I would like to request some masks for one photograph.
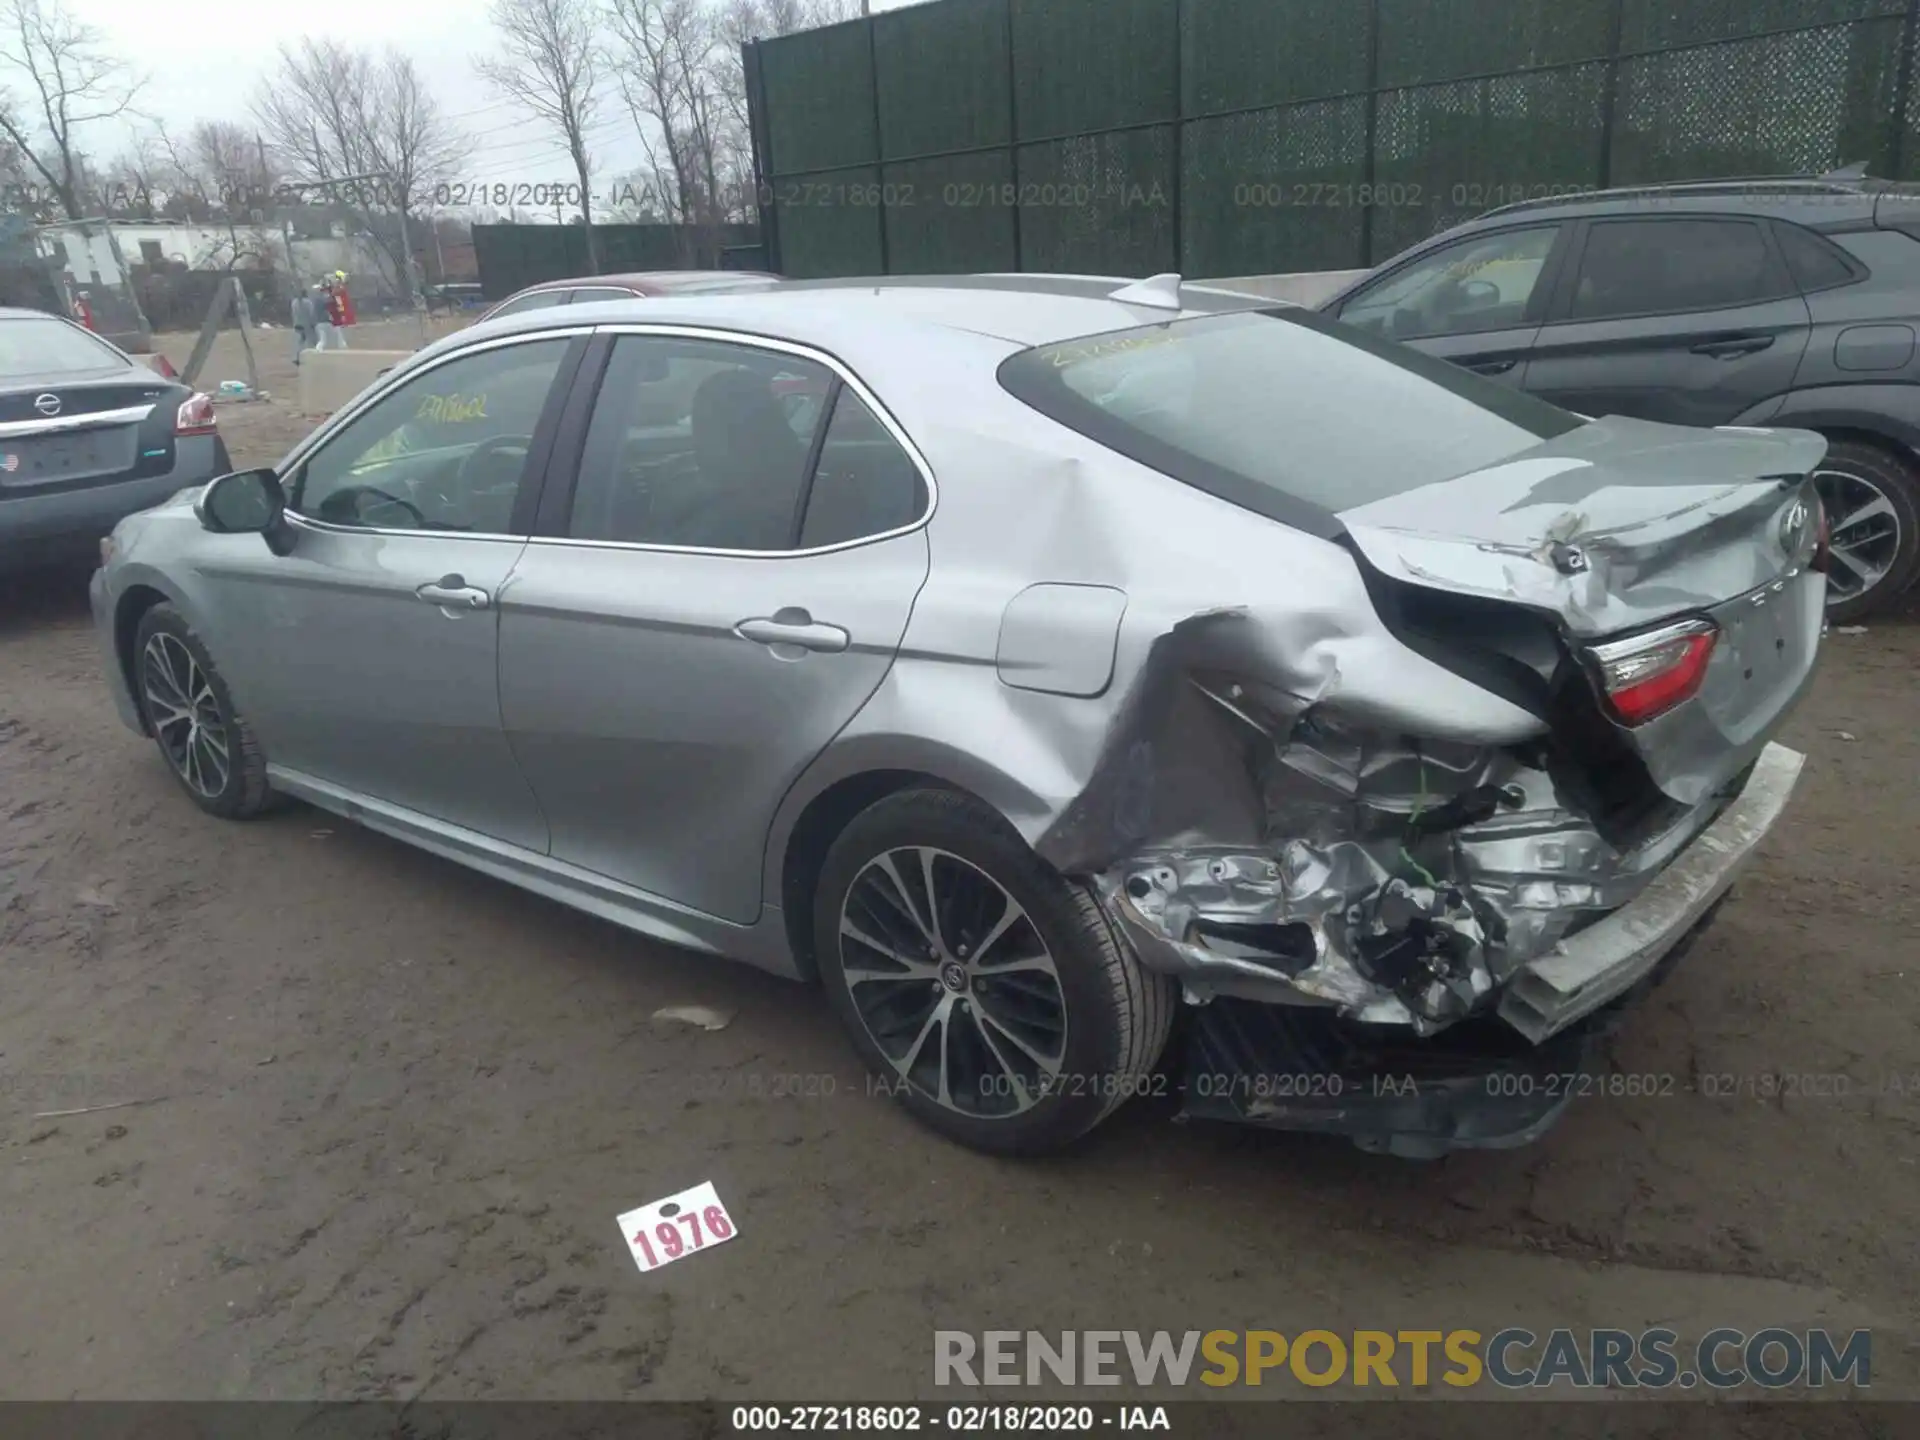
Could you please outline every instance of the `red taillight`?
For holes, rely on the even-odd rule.
[[[1600,669],[1609,707],[1621,724],[1639,726],[1689,700],[1700,689],[1718,636],[1717,628],[1704,621],[1690,621],[1644,636],[1596,647],[1592,653]]]
[[[207,394],[197,393],[179,405],[176,416],[175,436],[184,436],[211,434],[216,432],[217,420],[214,403]]]
[[[1809,569],[1817,573],[1828,573],[1831,565],[1831,526],[1823,500],[1815,500],[1814,505],[1817,518],[1816,540],[1812,559],[1808,563]]]

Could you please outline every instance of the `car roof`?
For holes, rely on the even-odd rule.
[[[853,350],[887,349],[911,336],[980,336],[1017,349],[1223,311],[1277,308],[1278,301],[1196,285],[1183,285],[1180,310],[1116,300],[1113,292],[1135,282],[1117,277],[1018,275],[931,276],[800,281],[744,292],[668,295],[645,302],[597,301],[531,311],[486,322],[437,342],[421,354],[437,354],[482,339],[540,330],[632,321],[723,329],[819,346],[854,359]]]

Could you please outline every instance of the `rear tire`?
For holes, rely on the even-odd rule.
[[[823,985],[862,1059],[916,1118],[945,1137],[990,1154],[1038,1154],[1060,1149],[1089,1131],[1128,1098],[1150,1091],[1179,1000],[1174,981],[1143,968],[1084,887],[1064,879],[1039,859],[997,813],[967,795],[921,788],[888,796],[857,816],[830,848],[816,893],[814,939]]]
[[[1883,612],[1909,588],[1920,571],[1920,471],[1910,459],[1868,441],[1842,440],[1833,442],[1815,477],[1832,528],[1833,558],[1829,573],[1828,617],[1836,623],[1847,623]]]
[[[200,637],[173,606],[162,602],[145,612],[137,626],[132,663],[135,696],[148,729],[174,777],[192,801],[207,813],[226,819],[250,819],[268,810],[274,798],[266,779],[266,760],[252,727],[238,711],[229,690]]]

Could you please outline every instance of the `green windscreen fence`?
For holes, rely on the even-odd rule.
[[[1920,179],[1920,97],[1913,82],[1916,0],[940,0],[747,46],[750,106],[768,263],[790,276],[1014,270],[1227,276],[1369,266],[1436,232],[1500,204],[1614,184],[1818,173],[1856,164],[1888,178]]]
[[[692,269],[767,269],[757,226],[749,225],[682,226],[662,223],[603,224],[593,227],[601,255],[597,272],[591,264],[585,229],[577,225],[505,223],[473,225],[472,230],[481,287],[487,300],[500,300],[530,285],[557,280],[624,273]]]

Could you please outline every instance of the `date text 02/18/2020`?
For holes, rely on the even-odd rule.
[[[1104,1405],[968,1404],[940,1407],[910,1404],[784,1405],[742,1405],[733,1407],[729,1425],[732,1433],[862,1433],[892,1435],[930,1433],[977,1434],[983,1432],[1089,1434],[1107,1431],[1174,1431],[1166,1406],[1130,1404]]]

